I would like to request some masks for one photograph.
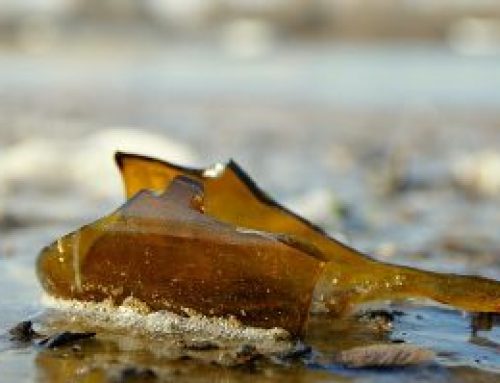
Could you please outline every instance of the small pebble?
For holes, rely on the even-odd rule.
[[[336,362],[350,368],[387,367],[415,365],[429,362],[436,356],[433,351],[412,345],[402,344],[379,344],[363,347],[356,347],[339,353],[335,359]]]
[[[13,341],[28,342],[41,335],[37,333],[37,332],[33,330],[31,321],[23,321],[8,331],[11,336],[9,340]]]

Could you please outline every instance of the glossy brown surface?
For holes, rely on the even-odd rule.
[[[234,225],[268,232],[289,234],[319,249],[324,260],[328,261],[316,288],[315,297],[316,302],[326,306],[332,313],[342,313],[354,304],[374,300],[410,297],[423,297],[471,311],[500,312],[500,283],[480,277],[435,273],[378,262],[328,236],[324,231],[288,210],[267,196],[235,162],[231,161],[226,165],[207,169],[193,169],[181,167],[164,161],[132,154],[117,153],[116,159],[123,178],[127,198],[144,189],[161,193],[177,175],[187,175],[201,181],[205,188],[205,207],[206,213],[220,220]]]
[[[164,193],[158,196],[148,191],[140,192],[114,213],[60,239],[42,251],[38,261],[38,274],[44,288],[50,294],[56,297],[95,301],[101,301],[108,298],[119,304],[130,295],[143,301],[153,310],[167,309],[181,314],[188,309],[207,315],[233,316],[248,325],[263,327],[282,327],[296,335],[301,334],[306,323],[313,290],[324,263],[299,244],[282,236],[241,229],[218,221],[203,213],[203,192],[199,184],[187,177],[179,177],[173,181]]]
[[[231,223],[240,227],[245,227],[268,232],[290,234],[314,244],[321,249],[325,259],[341,261],[347,258],[359,258],[359,254],[341,243],[327,237],[323,230],[290,211],[276,202],[260,189],[236,162],[231,161],[225,166],[219,164],[207,169],[194,169],[182,167],[156,159],[131,154],[117,153],[116,158],[124,182],[127,199],[131,197],[144,188],[161,194],[177,175],[186,175],[203,183],[205,191],[205,205],[206,213],[222,221]]]

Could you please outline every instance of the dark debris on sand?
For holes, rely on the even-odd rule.
[[[42,336],[33,329],[33,325],[32,321],[27,321],[23,321],[19,323],[11,329],[9,331],[11,341],[25,342],[29,342],[36,338],[42,337]]]
[[[265,355],[259,351],[254,345],[246,344],[242,344],[236,352],[232,352],[223,354],[218,360],[214,360],[212,364],[224,367],[236,368],[240,368],[249,371],[255,371],[257,367],[256,363],[264,359]]]
[[[73,344],[78,341],[83,340],[89,339],[95,337],[96,333],[94,332],[75,332],[65,331],[46,337],[37,344],[40,346],[51,349]]]
[[[290,361],[299,360],[311,356],[312,352],[312,347],[307,345],[300,342],[291,349],[285,352],[278,355],[277,356],[278,359],[282,361]]]
[[[405,315],[403,311],[395,310],[377,309],[375,310],[368,310],[360,312],[356,316],[359,321],[366,323],[368,323],[371,327],[380,332],[387,332],[392,330],[393,323],[396,319],[398,317]]]

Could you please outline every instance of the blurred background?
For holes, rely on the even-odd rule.
[[[0,0],[0,292],[0,360],[2,375],[9,381],[56,381],[51,376],[65,358],[55,358],[53,368],[44,368],[37,349],[15,349],[4,333],[18,321],[41,313],[39,286],[34,265],[38,251],[54,239],[115,209],[124,199],[120,179],[112,158],[117,149],[152,155],[184,165],[203,167],[233,158],[273,197],[356,247],[383,260],[437,270],[500,277],[500,1],[494,0],[15,0]],[[495,380],[496,376],[478,375],[479,370],[498,372],[498,332],[479,338],[470,335],[468,319],[455,311],[446,314],[420,309],[420,322],[410,322],[409,330],[396,331],[393,336],[444,351],[440,360],[446,365],[473,366],[466,374],[471,382]],[[318,340],[338,339],[318,330]],[[445,369],[439,381],[452,380]],[[120,356],[129,364],[130,351]],[[312,381],[302,369],[303,381]]]
[[[60,234],[111,210],[123,199],[120,181],[111,156],[118,149],[153,155],[186,165],[203,166],[234,157],[272,196],[368,252],[404,263],[427,262],[430,268],[498,275],[499,254],[500,126],[500,4],[493,0],[266,0],[151,0],[138,2],[130,0],[0,0],[0,222],[2,255],[24,251],[34,255],[40,246]],[[38,241],[23,244],[22,237]]]

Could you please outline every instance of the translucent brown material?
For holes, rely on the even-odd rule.
[[[131,295],[146,303],[153,310],[167,309],[181,314],[190,309],[202,314],[227,317],[232,315],[246,324],[265,328],[282,327],[296,335],[301,334],[307,321],[313,290],[324,264],[317,256],[317,250],[285,235],[277,235],[239,228],[227,223],[223,223],[203,213],[204,206],[202,185],[192,179],[182,176],[172,180],[167,190],[157,196],[147,189],[138,193],[114,213],[63,237],[43,250],[38,260],[38,275],[44,289],[55,297],[93,301],[111,299],[118,304]]]
[[[193,310],[201,314],[226,317],[234,316],[245,324],[267,328],[283,327],[295,335],[301,335],[305,328],[312,300],[334,314],[343,313],[353,305],[364,301],[410,297],[424,297],[472,311],[500,312],[500,283],[485,278],[434,273],[378,262],[328,236],[319,228],[281,206],[266,195],[255,184],[234,162],[205,170],[187,169],[161,161],[136,155],[118,154],[117,159],[130,199],[114,213],[61,238],[43,250],[38,260],[38,275],[44,289],[55,297],[93,301],[110,299],[119,304],[129,297],[138,298],[154,310],[166,309],[181,314]]]
[[[159,160],[134,154],[117,153],[116,160],[123,176],[127,198],[144,189],[159,193],[163,192],[176,176],[185,175],[197,180],[202,183],[205,189],[205,212],[219,220],[238,226],[274,233],[282,233],[295,237],[302,243],[309,243],[322,254],[318,257],[327,261],[316,287],[315,301],[329,309],[331,313],[342,313],[354,304],[372,300],[412,297],[423,297],[471,311],[486,312],[500,312],[500,283],[486,278],[436,273],[378,262],[354,249],[343,244],[327,235],[323,230],[285,208],[266,195],[236,163],[231,160],[226,166],[220,165],[205,169],[195,169],[183,167]],[[298,269],[296,276],[300,278],[301,273]]]

